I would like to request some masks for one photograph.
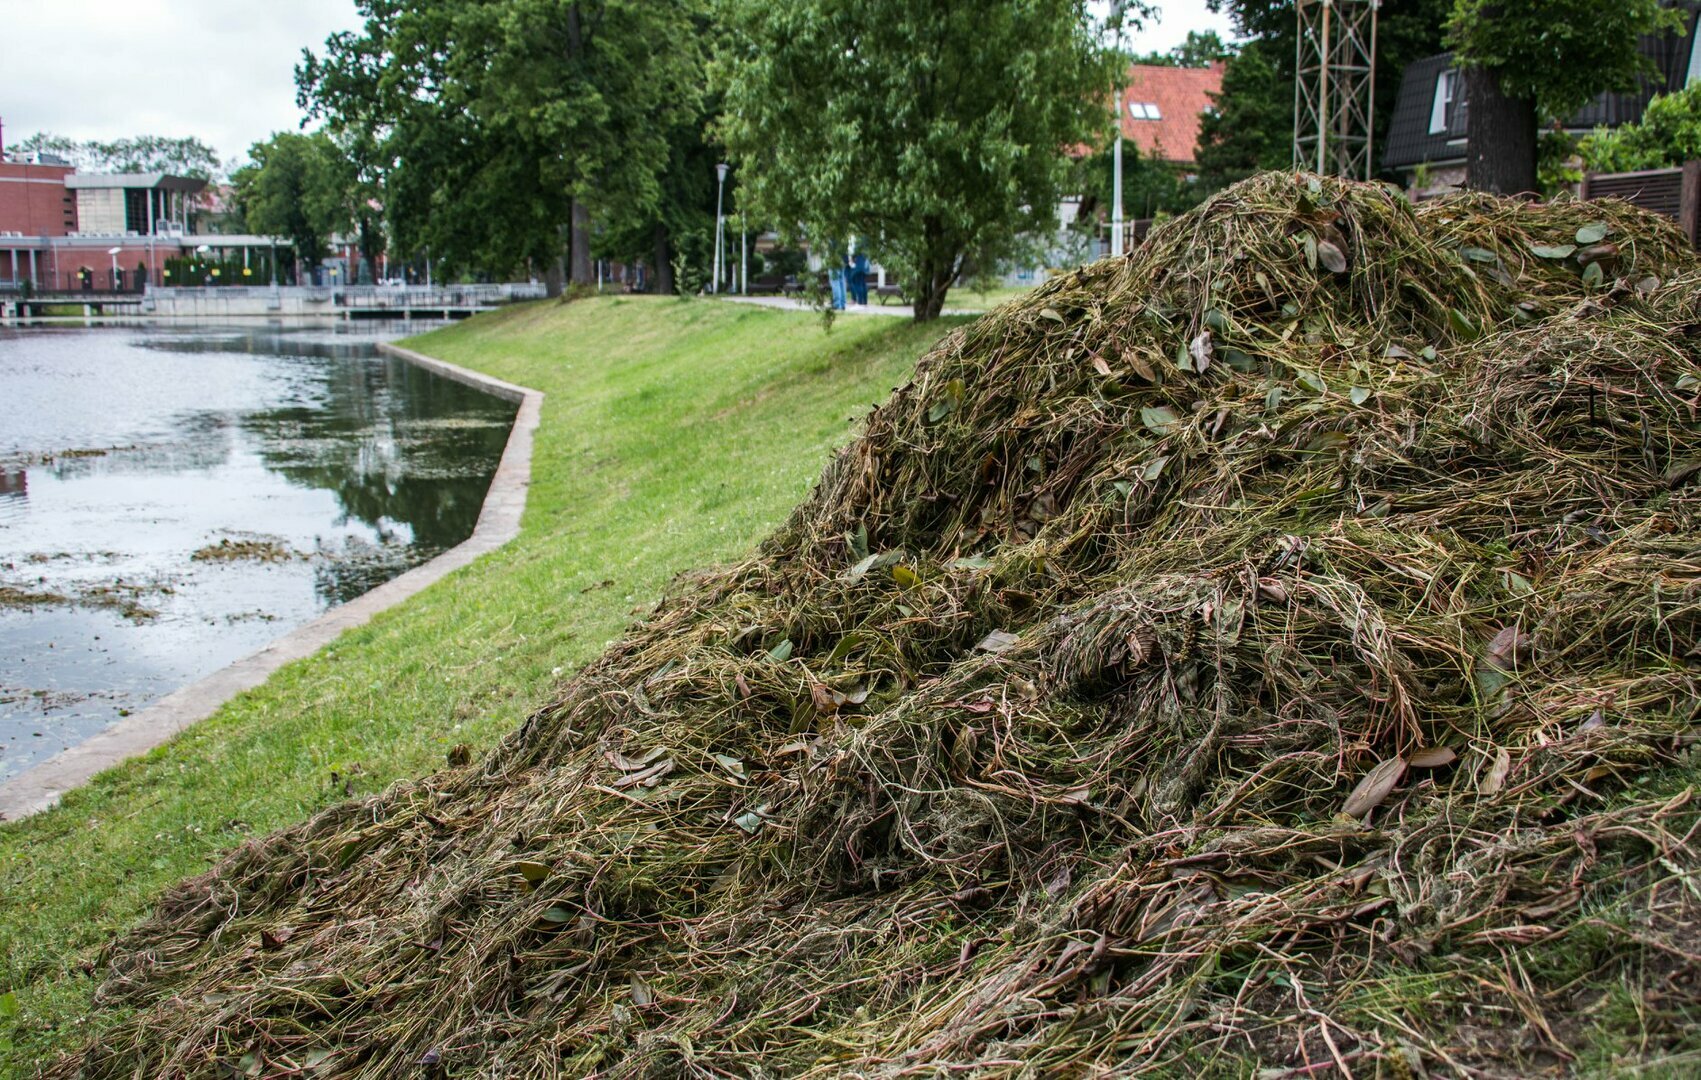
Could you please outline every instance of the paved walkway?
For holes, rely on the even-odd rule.
[[[721,295],[715,298],[726,302],[750,304],[783,310],[802,311],[818,311],[802,301],[794,298],[773,295],[755,296]],[[888,305],[874,303],[867,305],[848,305],[839,315],[880,315],[913,317],[913,308],[909,303]],[[941,315],[982,315],[986,309],[978,308],[944,308]]]

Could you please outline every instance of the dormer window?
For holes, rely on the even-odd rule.
[[[1438,74],[1436,82],[1428,131],[1432,135],[1447,133],[1452,106],[1456,95],[1459,73],[1456,69],[1445,69]]]
[[[1158,107],[1155,103],[1141,102],[1130,102],[1128,107],[1132,119],[1157,121],[1162,118]]]
[[[1686,87],[1701,82],[1701,22],[1691,30],[1691,45],[1688,69],[1685,82]]]

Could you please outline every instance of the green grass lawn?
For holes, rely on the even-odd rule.
[[[984,311],[1020,297],[1031,291],[1034,286],[1012,287],[999,286],[985,289],[977,289],[973,287],[960,287],[952,290],[946,297],[946,307],[950,309]]]
[[[91,1032],[87,1012],[103,944],[144,914],[163,886],[206,869],[229,848],[336,802],[436,768],[455,744],[488,747],[549,696],[553,686],[598,652],[681,571],[745,554],[808,491],[832,448],[848,440],[854,420],[906,378],[917,356],[951,325],[880,319],[842,320],[827,334],[816,315],[691,300],[628,297],[525,305],[434,332],[409,343],[426,353],[545,392],[523,532],[514,542],[343,637],[315,657],[288,667],[172,742],[103,774],[51,812],[0,827],[0,1070],[12,1076]]]

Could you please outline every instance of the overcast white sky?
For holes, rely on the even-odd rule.
[[[1208,9],[1207,0],[1148,0],[1158,11],[1141,30],[1128,34],[1126,40],[1132,51],[1139,53],[1168,50],[1183,41],[1190,30],[1214,29],[1225,41],[1234,40],[1232,21],[1226,14],[1213,13]]]
[[[201,137],[228,159],[244,157],[248,146],[275,131],[299,126],[292,70],[305,46],[318,50],[329,33],[360,26],[353,0],[0,0],[0,112],[8,145],[40,130],[82,139],[109,139],[140,134]],[[1160,0],[1162,13],[1126,40],[1137,51],[1164,50],[1180,42],[1190,29],[1214,28],[1228,37],[1228,19],[1208,12],[1205,0]]]

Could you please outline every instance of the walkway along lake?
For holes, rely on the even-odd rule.
[[[514,418],[515,405],[376,351],[385,331],[323,325],[226,328],[0,329],[0,781],[100,731],[123,717],[471,536]]]

